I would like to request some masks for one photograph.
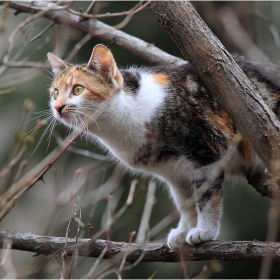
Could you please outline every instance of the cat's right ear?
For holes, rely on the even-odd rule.
[[[62,71],[66,69],[67,68],[67,64],[60,59],[56,56],[53,54],[49,52],[47,55],[49,62],[50,63],[54,74],[58,74],[57,73]]]

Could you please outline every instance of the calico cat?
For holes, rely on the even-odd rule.
[[[121,70],[117,67],[111,52],[104,45],[96,45],[88,63],[79,65],[68,64],[49,52],[48,57],[54,73],[54,77],[50,90],[50,105],[54,117],[68,127],[83,129],[91,136],[97,139],[122,163],[132,169],[144,171],[157,177],[166,182],[180,215],[180,220],[177,228],[171,230],[168,236],[168,245],[173,248],[182,243],[196,244],[215,239],[219,233],[222,205],[222,185],[226,175],[238,175],[245,176],[250,184],[268,184],[269,180],[263,165],[246,140],[240,133],[226,111],[220,106],[215,97],[208,89],[189,64],[178,66],[162,66],[142,68],[132,68]],[[278,114],[280,96],[278,87],[273,84],[265,74],[269,74],[269,64],[262,73],[256,69],[257,63],[241,60],[237,62],[259,91],[272,110]],[[100,111],[99,117],[93,120],[92,113]]]

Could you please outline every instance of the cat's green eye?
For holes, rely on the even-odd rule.
[[[59,94],[59,93],[58,89],[54,89],[53,94],[54,99],[56,100]]]
[[[73,91],[75,95],[79,95],[83,93],[84,89],[84,87],[79,85],[78,85],[74,87]]]

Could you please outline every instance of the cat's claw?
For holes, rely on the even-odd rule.
[[[191,245],[195,245],[200,244],[207,241],[213,240],[217,237],[218,233],[216,233],[202,229],[202,228],[197,227],[192,229],[188,232],[186,239],[187,243],[188,243]]]

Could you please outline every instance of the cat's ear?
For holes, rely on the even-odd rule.
[[[47,55],[49,62],[51,65],[52,69],[54,73],[55,74],[56,74],[61,71],[62,71],[68,67],[67,64],[60,59],[56,56],[53,54],[49,52]]]
[[[99,44],[94,47],[92,54],[89,61],[87,65],[87,67],[96,69],[102,73],[107,77],[111,76],[111,77],[115,78],[117,74],[118,70],[114,59],[112,54],[109,49],[104,46],[100,44]]]

